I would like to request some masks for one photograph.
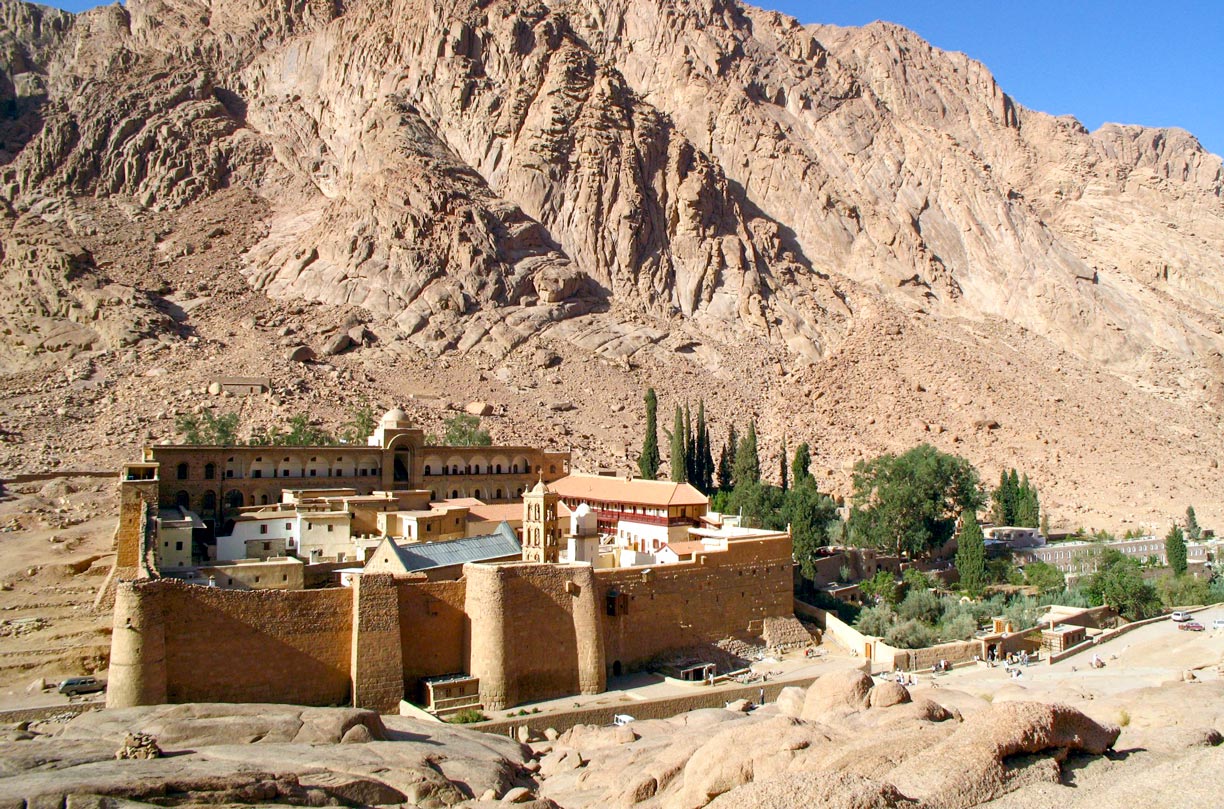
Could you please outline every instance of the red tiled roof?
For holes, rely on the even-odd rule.
[[[628,479],[591,475],[573,474],[548,484],[549,489],[564,497],[601,502],[653,506],[657,507],[672,506],[708,506],[708,498],[689,484],[666,481],[652,481],[641,479]]]

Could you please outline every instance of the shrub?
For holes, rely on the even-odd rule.
[[[933,629],[915,620],[908,620],[894,626],[884,635],[886,643],[897,648],[913,649],[934,645],[937,641],[937,637]]]
[[[1042,593],[1065,589],[1065,576],[1057,567],[1040,561],[1034,561],[1026,565],[1023,570],[1024,579],[1026,584],[1038,588]]]
[[[916,620],[929,624],[933,624],[939,621],[943,613],[943,606],[937,596],[929,590],[923,589],[914,589],[906,596],[897,609],[898,616],[903,620]]]
[[[473,708],[468,708],[457,712],[449,717],[446,721],[453,724],[467,724],[481,722],[489,719],[485,714],[478,710]]]
[[[860,582],[860,588],[864,595],[872,600],[877,600],[893,605],[897,603],[900,597],[900,589],[894,575],[886,570],[879,570],[874,577]]]
[[[860,612],[855,625],[858,630],[866,635],[883,636],[889,632],[897,618],[889,605],[885,604],[875,607],[865,608]]]
[[[1167,607],[1198,605],[1212,603],[1212,589],[1209,583],[1203,579],[1197,579],[1188,575],[1165,576],[1158,582],[1157,587],[1162,603]]]
[[[959,614],[943,624],[939,632],[940,639],[945,642],[963,640],[967,640],[973,637],[979,626],[969,614]]]

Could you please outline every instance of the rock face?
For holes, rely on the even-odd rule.
[[[44,727],[23,742],[1,742],[6,765],[0,796],[5,802],[56,804],[94,801],[86,805],[176,805],[231,804],[372,806],[377,805],[453,806],[491,790],[499,796],[533,783],[520,777],[524,751],[513,741],[437,724],[388,716],[389,729],[376,713],[350,709],[312,709],[280,705],[185,705],[85,713],[62,727]],[[342,743],[361,727],[367,740],[361,744]],[[116,738],[132,753],[115,759]],[[161,746],[164,756],[149,755]]]
[[[1020,108],[981,65],[885,23],[855,29],[805,25],[731,0],[363,0],[348,3],[137,0],[76,15],[0,0],[0,371],[17,374],[81,356],[111,364],[135,343],[194,337],[206,322],[198,364],[225,365],[235,344],[266,337],[239,324],[302,303],[360,310],[380,340],[340,330],[311,343],[327,362],[293,369],[320,386],[317,366],[382,361],[372,381],[405,354],[442,355],[484,371],[519,351],[573,383],[592,356],[626,374],[597,379],[601,386],[677,383],[685,397],[706,380],[740,422],[760,407],[770,444],[790,427],[846,434],[867,423],[865,415],[850,409],[869,402],[881,421],[864,443],[873,451],[927,439],[980,461],[1014,458],[1040,485],[1059,485],[1057,465],[1095,458],[1099,448],[1062,447],[1058,438],[1095,431],[1127,464],[1101,459],[1119,509],[1133,490],[1130,473],[1112,471],[1167,453],[1138,439],[1173,422],[1197,455],[1178,460],[1152,477],[1209,488],[1221,482],[1218,408],[1224,406],[1224,169],[1192,136],[1176,130],[1107,126],[1091,134],[1074,121]],[[1087,418],[1093,403],[1119,401],[1125,426]],[[1088,385],[1096,392],[1086,409],[1056,400]],[[282,357],[294,343],[250,347],[251,357]],[[840,457],[820,459],[828,470],[863,448],[838,443]],[[750,373],[762,390],[727,393]],[[837,414],[864,415],[850,426],[831,423]]]
[[[540,762],[541,794],[566,807],[638,805],[666,809],[698,809],[705,806],[746,807],[839,806],[872,809],[910,806],[963,808],[987,803],[1027,785],[1059,782],[1062,761],[1072,752],[1101,755],[1117,741],[1119,728],[1099,724],[1068,706],[1019,702],[985,708],[965,721],[929,699],[916,700],[898,683],[873,684],[860,670],[844,670],[824,675],[806,690],[802,719],[793,715],[800,702],[793,693],[779,703],[743,714],[722,710],[697,711],[671,719],[633,722],[634,733],[619,744],[611,743],[610,729],[575,728],[560,736]]]

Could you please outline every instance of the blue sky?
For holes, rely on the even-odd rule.
[[[987,65],[1007,92],[1023,106],[1055,114],[1072,114],[1092,130],[1107,121],[1158,126],[1176,126],[1192,131],[1209,150],[1224,155],[1224,0],[1058,0],[753,0],[756,4],[788,13],[804,21],[858,26],[881,18],[913,29],[937,47],[964,52]],[[62,0],[51,4],[74,11],[97,5],[87,0]]]
[[[907,26],[941,49],[961,51],[984,63],[994,74],[1001,87],[1023,106],[1055,114],[1072,114],[1091,130],[1106,122],[1180,127],[1194,133],[1208,150],[1224,155],[1224,0],[1113,0],[834,0],[749,0],[757,5],[782,11],[803,21],[857,26],[881,19]]]

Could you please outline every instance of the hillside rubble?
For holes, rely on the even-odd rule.
[[[218,0],[201,7],[172,0],[134,0],[77,15],[0,0],[0,277],[9,293],[0,304],[0,471],[15,473],[112,468],[146,442],[174,439],[175,417],[206,409],[240,411],[243,435],[302,413],[335,430],[361,405],[403,407],[430,432],[468,401],[488,402],[494,439],[573,448],[577,467],[631,469],[641,438],[641,393],[653,384],[665,407],[705,398],[718,444],[728,424],[757,418],[765,455],[807,439],[823,489],[844,496],[855,460],[926,441],[974,460],[988,478],[1013,465],[1031,476],[1056,527],[1158,527],[1194,503],[1204,521],[1218,520],[1224,379],[1220,253],[1224,247],[1224,168],[1186,132],[1110,125],[1090,134],[1078,122],[1025,109],[998,86],[986,67],[883,22],[858,29],[812,26],[728,0],[566,2],[366,0],[339,5]],[[271,395],[230,400],[206,393],[217,376],[270,376]]]

